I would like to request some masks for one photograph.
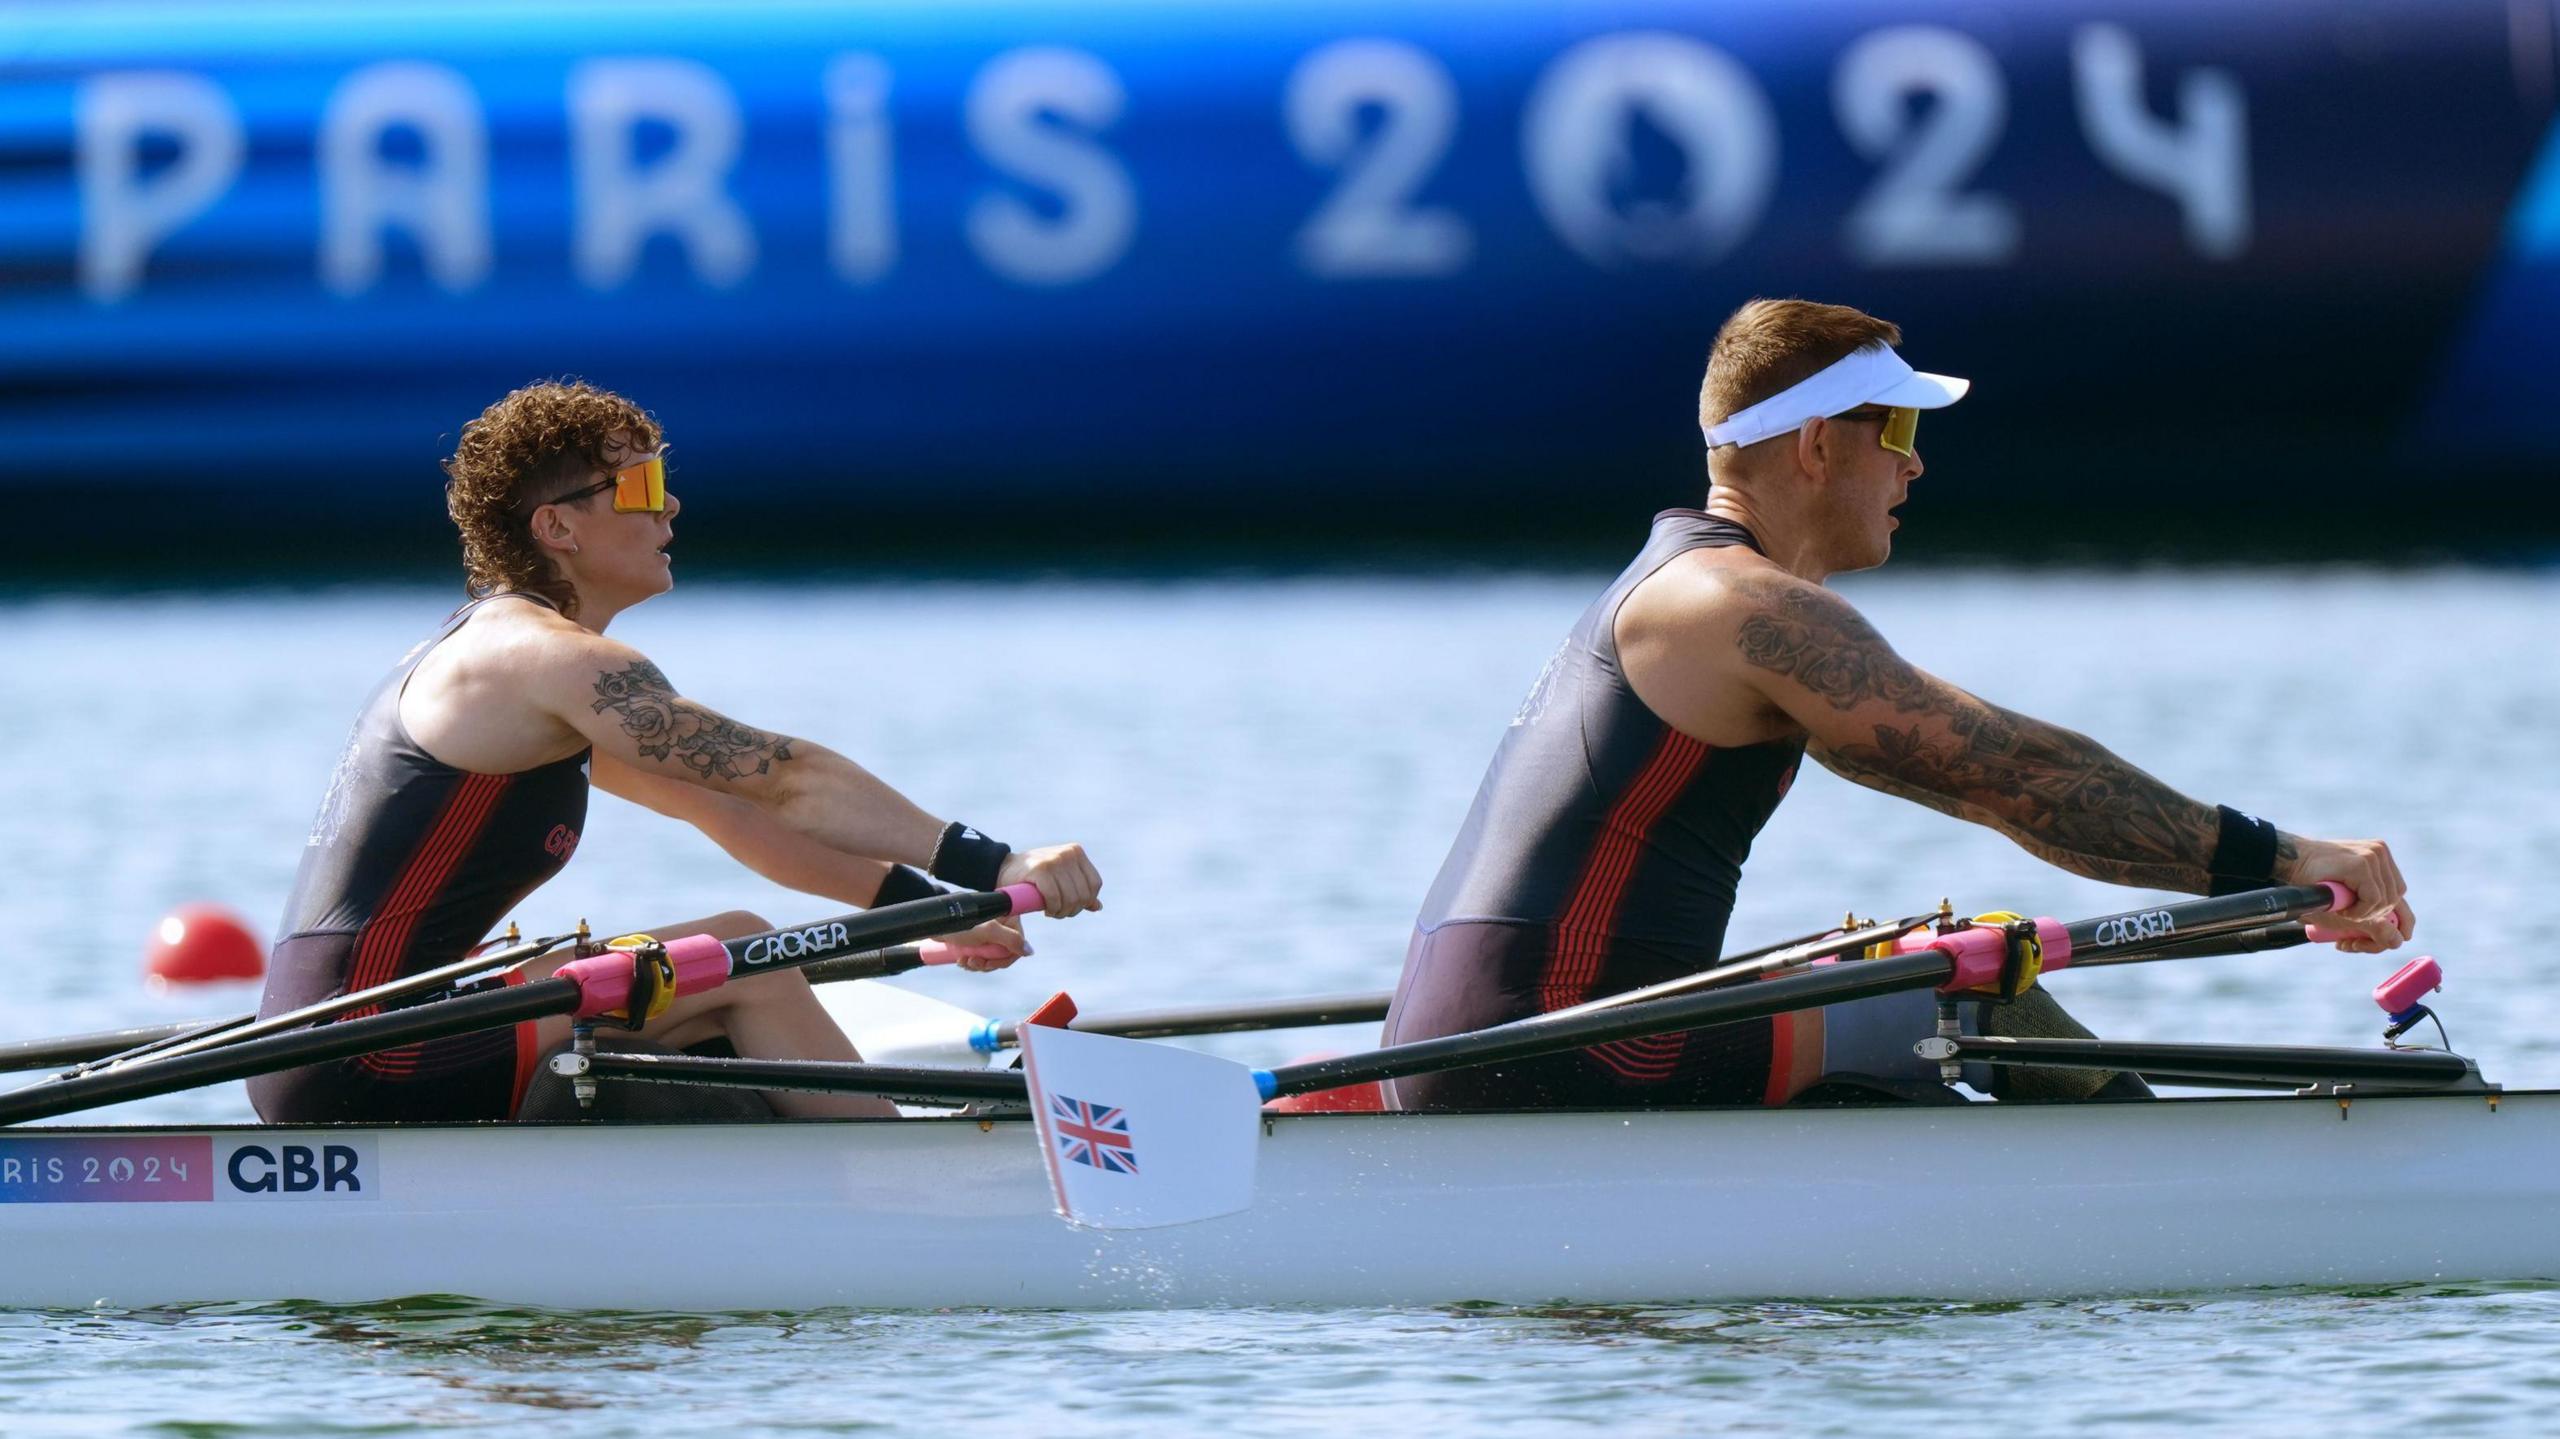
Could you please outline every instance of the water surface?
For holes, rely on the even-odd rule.
[[[561,1411],[582,1435],[921,1433],[977,1424],[1096,1435],[1139,1425],[1278,1435],[1332,1428],[1864,1434],[1919,1424],[2130,1430],[2539,1432],[2560,1377],[2560,1294],[2525,1285],[2016,1305],[1059,1314],[571,1315],[424,1300],[354,1311],[226,1306],[148,1313],[0,1314],[0,1436],[502,1433]],[[1062,986],[1096,1009],[1390,986],[1413,913],[1520,694],[1605,575],[688,585],[615,627],[706,703],[850,753],[927,805],[1020,844],[1083,840],[1107,874],[1105,913],[1034,930],[1039,956],[1003,975],[909,981],[989,1014],[1018,1014]],[[2173,783],[2310,833],[2388,837],[2408,874],[2454,1041],[2509,1086],[2560,1084],[2560,980],[2551,975],[2539,901],[2560,866],[2560,580],[2545,572],[2339,571],[1874,575],[1845,587],[1909,657],[1993,698],[2090,732]],[[0,1040],[242,1008],[243,995],[147,995],[135,970],[152,919],[181,900],[220,899],[271,927],[343,733],[370,683],[450,607],[438,590],[366,589],[0,600],[0,683],[21,740],[0,778]],[[1759,843],[1732,930],[1737,944],[1937,902],[2072,915],[2128,908],[2134,895],[2048,870],[1999,838],[1809,771]],[[2103,1033],[2132,1037],[2368,1044],[2381,1022],[2364,993],[2401,961],[2304,951],[2057,977],[2054,991]],[[742,905],[786,921],[840,909],[747,876],[699,836],[600,795],[577,860],[522,916],[537,933],[583,916],[618,930]],[[119,1115],[182,1123],[247,1117],[237,1086],[128,1105]],[[1210,1042],[1263,1062],[1366,1038],[1338,1031]]]

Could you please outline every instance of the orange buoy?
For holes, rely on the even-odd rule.
[[[265,973],[266,947],[235,912],[216,904],[199,902],[181,905],[158,921],[145,951],[145,972],[154,987],[261,979]]]
[[[1383,1112],[1386,1108],[1381,1083],[1369,1081],[1295,1095],[1285,1095],[1267,1102],[1263,1107],[1269,1113]],[[1333,1052],[1302,1056],[1291,1063],[1302,1063],[1337,1057]]]

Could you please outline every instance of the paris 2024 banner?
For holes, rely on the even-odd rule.
[[[98,505],[204,499],[199,519],[285,514],[375,525],[432,522],[439,460],[464,421],[513,384],[573,373],[626,392],[661,416],[687,499],[811,520],[1070,513],[1087,523],[1287,517],[1322,530],[1455,517],[1566,526],[1696,494],[1696,378],[1717,320],[1753,294],[1834,298],[1900,321],[1914,363],[1975,378],[1975,396],[1923,434],[1944,504],[2143,514],[2389,507],[2415,473],[2549,522],[2560,248],[2553,0],[1965,0],[1961,3],[1297,4],[105,4],[0,4],[0,490],[32,501],[29,533],[93,526]]]

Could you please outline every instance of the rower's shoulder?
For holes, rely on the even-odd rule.
[[[431,656],[457,672],[518,683],[575,682],[593,683],[598,674],[650,663],[633,647],[585,628],[546,606],[519,603],[483,606]]]
[[[1694,549],[1674,557],[1630,592],[1622,614],[1639,624],[1731,630],[1759,614],[1835,606],[1846,609],[1845,602],[1821,586],[1798,577],[1751,550],[1729,547]]]

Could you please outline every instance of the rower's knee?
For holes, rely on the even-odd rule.
[[[815,1002],[815,989],[799,969],[781,969],[754,975],[728,987],[743,1001],[771,1005],[805,1004]]]
[[[715,915],[702,922],[700,932],[725,940],[735,939],[766,932],[776,927],[756,912],[741,910],[732,910]]]

